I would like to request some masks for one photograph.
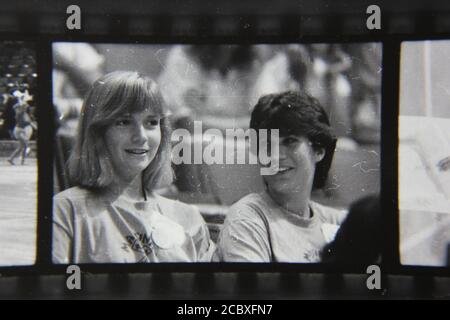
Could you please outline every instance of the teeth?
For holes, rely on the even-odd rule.
[[[127,152],[134,154],[143,155],[141,154],[145,154],[148,152],[145,150],[139,149],[136,149],[132,150],[127,150]]]
[[[278,172],[283,173],[281,172],[285,172],[289,170],[290,170],[290,168],[282,167],[284,168],[279,168]]]

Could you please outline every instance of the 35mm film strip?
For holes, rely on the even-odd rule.
[[[0,13],[1,156],[0,239],[0,297],[90,297],[182,298],[195,292],[197,298],[225,298],[235,295],[244,298],[333,298],[338,297],[393,298],[448,297],[450,190],[449,170],[450,144],[448,94],[450,73],[445,64],[450,51],[448,11],[443,2],[414,2],[403,8],[400,4],[370,3],[346,4],[280,2],[277,6],[261,3],[179,3],[139,2],[132,6],[121,2],[110,4],[98,2],[27,4],[21,2],[4,4]],[[60,289],[47,291],[50,283]]]

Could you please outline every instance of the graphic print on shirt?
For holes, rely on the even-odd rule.
[[[139,253],[142,257],[139,262],[151,262],[150,256],[153,254],[156,255],[159,250],[169,250],[182,245],[186,239],[183,228],[178,224],[169,220],[161,216],[157,216],[151,229],[151,234],[136,232],[132,235],[125,236],[126,242],[122,243],[122,248],[126,253],[131,251]]]
[[[305,249],[303,255],[305,261],[313,263],[315,262],[319,262],[320,260],[320,250],[316,248],[309,243],[305,246]]]
[[[152,253],[154,249],[154,244],[152,240],[150,235],[143,233],[142,233],[137,232],[132,235],[129,235],[124,238],[126,238],[126,242],[122,244],[122,249],[126,252],[130,252],[130,249],[135,252],[137,252],[142,254],[146,256]]]

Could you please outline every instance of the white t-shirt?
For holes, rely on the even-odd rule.
[[[197,208],[180,202],[167,199],[154,194],[147,202],[132,202],[119,199],[111,203],[104,197],[97,195],[90,191],[79,188],[71,188],[57,195],[54,200],[53,227],[53,262],[62,264],[99,263],[137,263],[160,262],[209,262],[215,247],[210,238],[208,229]]]
[[[319,204],[311,201],[310,206],[312,217],[304,218],[291,214],[285,213],[265,192],[260,194],[250,194],[239,201],[231,207],[218,240],[217,248],[213,261],[234,262],[281,262],[306,263],[319,262],[321,250],[327,243],[332,241],[339,226],[345,218],[345,213]]]

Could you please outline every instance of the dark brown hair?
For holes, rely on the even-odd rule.
[[[330,121],[326,112],[317,100],[305,92],[298,92],[288,91],[286,92],[266,95],[260,98],[253,110],[251,117],[250,127],[257,130],[262,129],[279,129],[280,136],[286,136],[290,135],[303,136],[309,139],[315,149],[323,148],[325,151],[325,156],[321,161],[317,163],[315,173],[313,184],[313,188],[322,188],[325,184],[332,161],[337,140],[330,125]]]

